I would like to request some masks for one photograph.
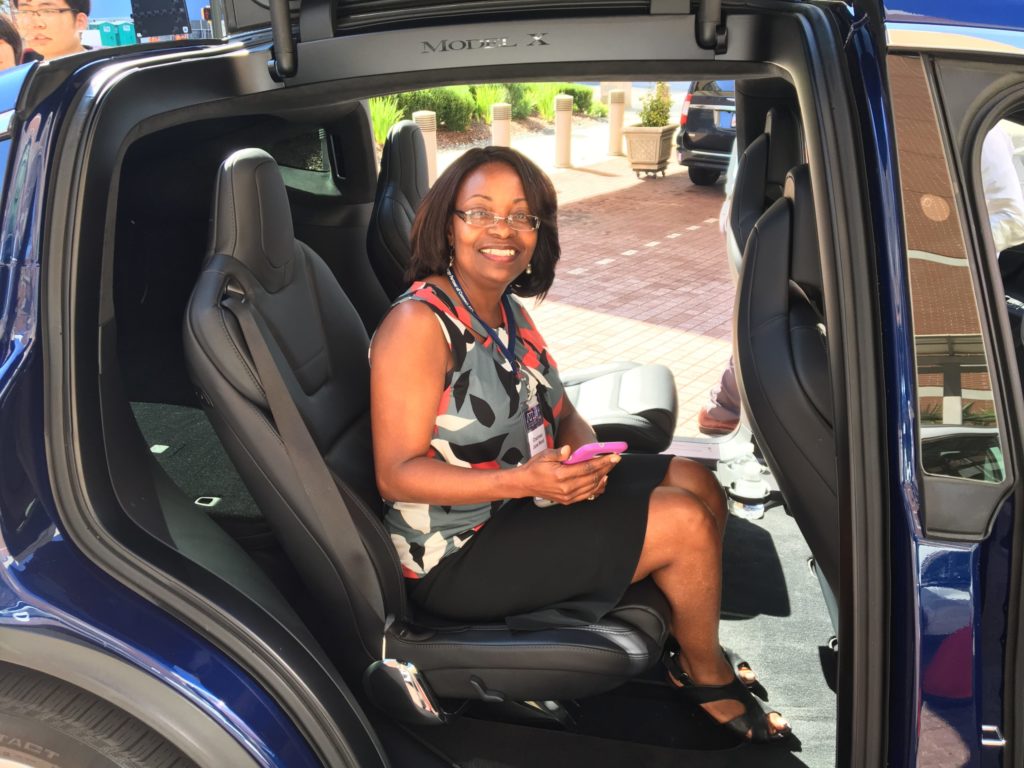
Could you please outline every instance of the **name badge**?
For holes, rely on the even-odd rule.
[[[535,456],[548,448],[547,444],[543,416],[539,404],[535,398],[531,398],[524,415],[528,439],[530,455]]]

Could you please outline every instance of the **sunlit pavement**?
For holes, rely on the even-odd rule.
[[[724,197],[722,182],[710,188],[692,185],[684,169],[671,160],[665,177],[636,178],[625,158],[607,156],[607,127],[599,124],[574,128],[572,168],[553,169],[553,136],[540,134],[513,141],[513,145],[548,171],[559,196],[559,225],[562,256],[554,285],[546,300],[530,310],[562,371],[603,363],[624,360],[667,365],[675,374],[679,404],[678,435],[698,436],[696,416],[731,355],[733,290],[717,220]]]

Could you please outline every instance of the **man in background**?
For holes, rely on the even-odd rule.
[[[81,32],[88,28],[89,0],[14,0],[14,17],[23,39],[26,52],[26,60],[32,58],[52,59],[86,50],[81,41]],[[39,56],[30,56],[32,51]]]
[[[23,46],[20,34],[11,18],[4,14],[0,14],[0,70],[5,70],[17,65],[21,62]]]
[[[727,366],[718,382],[709,393],[709,399],[699,411],[697,418],[699,431],[705,435],[716,436],[731,434],[738,426],[741,415],[741,400],[736,379],[734,361],[730,355]],[[738,169],[738,156],[737,145],[734,140],[726,175],[725,190],[726,197],[719,214],[719,228],[725,239],[726,255],[733,282],[737,284],[742,255],[729,223],[733,193]]]
[[[990,225],[997,252],[1001,253],[1024,242],[1024,175],[1024,161],[1017,156],[1010,132],[1017,126],[1013,123],[1005,120],[996,124],[987,134],[982,146],[981,168],[985,198],[989,213]]]

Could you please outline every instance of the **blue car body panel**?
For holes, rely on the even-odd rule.
[[[171,686],[242,743],[260,766],[320,766],[295,724],[257,682],[235,662],[193,630],[126,587],[88,560],[62,535],[47,473],[42,406],[43,370],[37,343],[38,333],[59,332],[59,328],[38,328],[41,245],[41,220],[48,170],[58,130],[70,102],[74,84],[69,81],[16,126],[17,142],[12,153],[9,140],[0,141],[0,151],[8,152],[10,165],[2,225],[3,325],[0,347],[5,357],[0,365],[0,548],[0,626],[32,632],[42,629],[115,656]],[[30,67],[25,66],[0,75],[0,104],[12,104]]]
[[[891,528],[891,587],[889,741],[890,765],[916,765],[916,728],[906,727],[916,720],[913,692],[916,688],[917,603],[911,569],[912,551],[907,545],[918,515],[920,495],[915,434],[916,408],[913,345],[909,322],[911,311],[895,151],[894,129],[889,112],[883,62],[866,24],[854,24],[846,54],[853,78],[867,169],[866,175],[877,256],[883,348],[887,364],[884,369],[887,397],[886,442],[890,447],[889,458]]]

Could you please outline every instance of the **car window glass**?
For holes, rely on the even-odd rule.
[[[735,88],[734,81],[716,80],[711,80],[707,81],[699,81],[694,84],[693,91],[696,93],[730,96],[734,93]]]
[[[320,172],[327,172],[331,169],[327,149],[326,132],[322,129],[312,129],[278,141],[265,148],[280,166],[293,169]]]
[[[972,269],[961,223],[961,213],[936,112],[922,62],[917,57],[889,57],[889,75],[900,176],[914,332],[921,456],[925,473],[988,482],[1000,482],[1006,477],[987,349],[977,305]]]
[[[320,196],[336,197],[342,195],[337,182],[343,181],[343,173],[334,161],[340,159],[329,144],[331,139],[326,130],[321,128],[308,128],[298,133],[268,143],[262,147],[277,161],[285,185],[289,188]]]

